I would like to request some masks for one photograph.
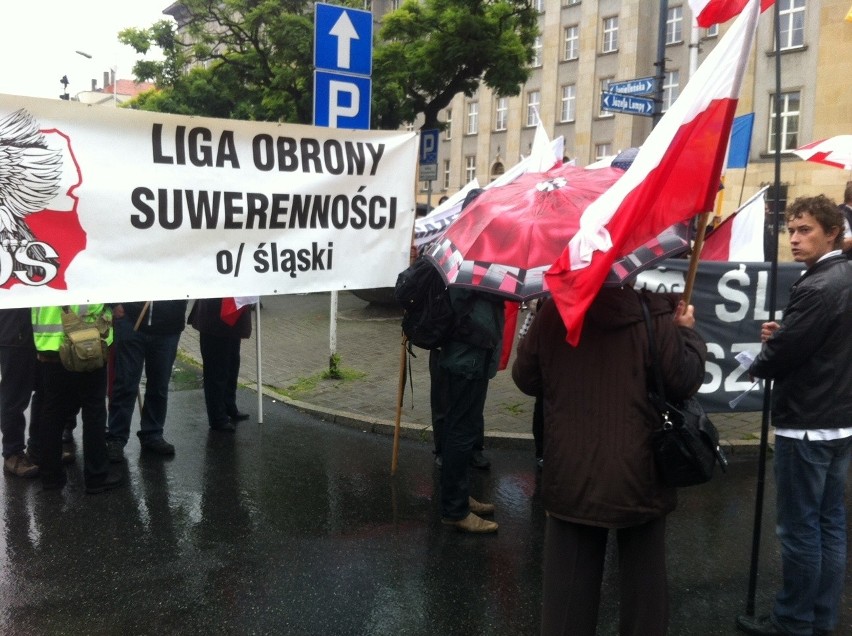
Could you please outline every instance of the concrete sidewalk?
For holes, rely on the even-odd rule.
[[[345,378],[340,380],[323,379],[322,374],[329,369],[329,333],[330,293],[263,297],[261,315],[261,339],[262,381],[264,393],[335,422],[377,432],[393,434],[402,362],[405,366],[407,380],[401,413],[401,428],[403,436],[431,443],[429,396],[428,352],[415,349],[416,357],[401,357],[400,309],[369,303],[348,292],[340,292],[338,301],[337,350]],[[532,447],[531,423],[534,400],[518,391],[507,369],[500,372],[490,383],[485,410],[486,446]],[[760,440],[761,413],[721,413],[712,415],[727,452],[731,454],[756,452]],[[257,330],[242,345],[241,383],[256,389]],[[200,363],[198,332],[188,326],[179,344],[183,354]]]

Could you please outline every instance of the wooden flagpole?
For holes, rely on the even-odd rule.
[[[400,350],[399,379],[394,431],[391,471],[391,475],[395,475],[397,469],[401,423],[401,413],[404,395],[406,380],[406,350],[407,340],[403,334]]]

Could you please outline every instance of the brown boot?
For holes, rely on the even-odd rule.
[[[495,510],[495,506],[493,504],[480,502],[469,496],[468,504],[469,502],[469,510],[474,513],[478,515],[489,515],[493,514]]]
[[[10,456],[4,460],[4,470],[8,473],[19,477],[32,478],[37,477],[39,473],[39,469],[37,465],[33,464],[25,452],[22,451]]]
[[[444,518],[442,520],[442,524],[454,526],[458,530],[462,532],[477,533],[489,533],[496,532],[498,528],[498,524],[494,522],[485,520],[479,517],[475,514],[471,512],[468,516],[460,520],[456,520]]]

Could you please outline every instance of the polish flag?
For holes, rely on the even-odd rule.
[[[726,219],[707,236],[700,255],[703,261],[761,262],[765,260],[764,254],[765,194],[768,186],[762,189],[742,205],[739,209]]]
[[[705,28],[718,24],[726,22],[741,13],[750,0],[689,0],[690,7],[697,22],[698,26]],[[761,11],[764,11],[774,4],[774,0],[761,0]]]
[[[249,297],[231,297],[223,298],[221,303],[220,316],[223,322],[233,327],[237,322],[245,309],[247,307],[258,302],[259,296],[251,296]]]
[[[545,275],[547,285],[558,307],[568,332],[567,342],[576,345],[579,340],[585,313],[600,289],[615,259],[645,243],[670,226],[713,208],[744,72],[753,42],[759,17],[759,0],[752,0],[697,71],[676,101],[661,119],[641,147],[632,165],[617,182],[586,208],[580,220],[580,227],[566,249]]]

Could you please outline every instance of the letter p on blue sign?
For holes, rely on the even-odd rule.
[[[370,121],[371,84],[370,78],[316,70],[314,78],[314,125],[336,128],[369,129]]]

